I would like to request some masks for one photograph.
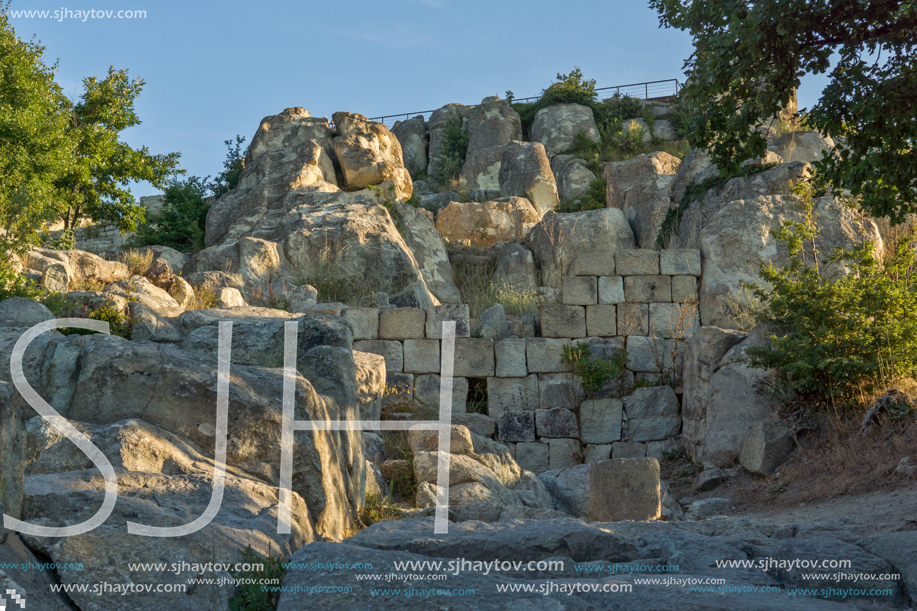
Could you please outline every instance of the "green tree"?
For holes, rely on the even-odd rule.
[[[163,245],[188,253],[194,253],[204,248],[206,218],[211,202],[232,190],[239,182],[244,165],[241,148],[246,139],[237,135],[235,140],[226,140],[227,154],[223,164],[223,170],[212,182],[209,176],[203,178],[192,176],[184,180],[174,179],[164,188],[164,204],[160,212],[149,217],[138,226],[136,235],[132,239],[133,246]]]
[[[56,182],[59,192],[59,215],[66,229],[76,228],[83,218],[117,225],[122,232],[134,231],[138,223],[144,221],[144,208],[137,204],[129,188],[130,181],[146,181],[158,188],[165,188],[168,181],[177,171],[179,154],[152,155],[146,146],[135,150],[119,139],[121,131],[141,124],[134,107],[135,101],[140,94],[145,81],[139,78],[130,79],[126,70],[120,70],[110,67],[106,78],[101,80],[94,76],[85,78],[83,82],[85,90],[79,100],[69,104],[69,123],[67,131],[73,147],[74,161],[69,171],[58,178]]]
[[[26,42],[18,39],[5,14],[10,3],[1,3],[0,8],[0,288],[11,281],[11,254],[19,254],[36,240],[37,232],[47,220],[54,217],[55,206],[53,178],[66,169],[71,160],[65,130],[67,117],[64,111],[65,98],[54,80],[56,65],[49,67],[42,62],[43,48],[38,41]]]
[[[914,91],[917,86],[917,3],[913,0],[825,0],[817,3],[807,0],[710,2],[705,0],[650,0],[650,5],[660,13],[660,24],[691,32],[696,48],[685,64],[688,80],[683,91],[694,117],[689,118],[688,137],[693,146],[712,148],[714,159],[728,173],[734,172],[742,160],[762,155],[767,145],[757,126],[782,111],[803,75],[829,72],[830,80],[817,103],[806,116],[807,123],[819,132],[846,139],[846,145],[817,165],[823,183],[851,191],[874,216],[890,216],[895,222],[917,209],[917,123],[914,119]]]

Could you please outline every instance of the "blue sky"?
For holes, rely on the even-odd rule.
[[[563,4],[541,0],[419,0],[294,2],[274,0],[218,2],[154,0],[13,0],[11,10],[146,11],[146,19],[73,18],[11,18],[20,38],[36,36],[46,48],[46,63],[59,62],[58,81],[70,96],[79,94],[84,76],[103,76],[111,64],[147,81],[136,107],[143,124],[125,133],[125,140],[134,146],[147,145],[152,153],[182,152],[182,165],[191,175],[217,174],[225,154],[223,141],[241,133],[249,141],[261,118],[300,105],[318,117],[341,110],[375,116],[436,108],[450,102],[477,103],[484,97],[512,90],[519,97],[538,95],[557,75],[578,65],[599,87],[673,78],[683,81],[682,64],[691,51],[690,37],[680,31],[660,29],[656,13],[643,2],[569,0]],[[805,82],[800,94],[800,106],[811,106],[819,90]],[[136,185],[135,196],[155,193],[150,185]]]

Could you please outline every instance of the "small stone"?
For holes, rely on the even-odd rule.
[[[385,340],[401,340],[417,338],[423,338],[425,334],[424,329],[426,318],[425,312],[417,308],[406,307],[402,308],[391,308],[380,311],[379,330],[379,338]]]
[[[685,514],[685,518],[689,520],[697,520],[720,516],[724,516],[734,511],[734,507],[730,499],[722,498],[708,498],[695,501],[688,508]]]
[[[653,458],[631,458],[600,461],[592,464],[589,473],[590,509],[589,514],[590,520],[602,522],[614,522],[626,520],[643,521],[657,519],[661,513],[661,487],[659,462]]]
[[[579,436],[579,432],[574,413],[566,408],[560,407],[556,407],[551,409],[539,409],[535,411],[535,421],[536,433],[539,437],[556,438],[574,438]]]
[[[731,475],[731,471],[726,469],[706,469],[699,474],[696,487],[698,491],[709,491],[719,486],[727,481]]]

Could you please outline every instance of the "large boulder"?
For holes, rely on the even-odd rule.
[[[441,303],[460,303],[461,296],[453,278],[452,267],[440,233],[434,223],[416,208],[407,204],[398,204],[395,209],[398,219],[398,228],[405,242],[413,254],[428,289]]]
[[[601,209],[575,213],[547,213],[532,230],[529,240],[541,277],[541,285],[561,289],[563,276],[571,275],[574,262],[579,252],[586,250],[600,250],[614,252],[635,248],[634,235],[629,223],[620,209],[614,208]]]
[[[397,121],[391,130],[401,145],[404,165],[412,175],[422,172],[426,172],[428,163],[428,152],[429,139],[423,115],[419,115],[404,121]]]
[[[584,160],[568,155],[556,155],[551,162],[551,167],[554,174],[558,192],[559,200],[569,200],[584,196],[589,189],[596,176],[587,166]]]
[[[541,215],[537,208],[528,199],[520,197],[505,197],[493,201],[477,202],[452,202],[436,216],[436,227],[441,235],[449,240],[468,240],[473,246],[490,247],[499,242],[512,242],[526,239],[534,226],[541,220]]]
[[[500,188],[503,196],[513,196],[524,197],[531,201],[542,214],[554,209],[558,202],[558,193],[551,167],[542,144],[535,142],[528,143],[515,141],[508,144],[504,149],[499,175]]]
[[[468,126],[467,130],[469,141],[466,159],[461,172],[461,181],[467,190],[495,190],[500,189],[499,177],[504,147],[512,141],[522,139],[521,118],[506,100],[493,96],[482,99],[481,103],[473,108],[468,116]]]
[[[786,220],[802,221],[802,213],[795,206],[792,198],[775,195],[731,202],[714,215],[701,232],[701,248],[703,271],[699,290],[700,318],[703,325],[731,328],[741,328],[738,311],[745,305],[747,290],[743,283],[763,284],[759,274],[761,264],[768,263],[781,267],[788,262],[785,246],[777,241],[773,235]],[[820,259],[828,257],[838,248],[850,250],[868,240],[874,244],[877,253],[882,253],[882,240],[875,222],[861,215],[833,197],[828,196],[815,199],[815,210],[820,231],[817,244]],[[845,273],[845,269],[837,264],[822,271],[826,276],[835,278]]]
[[[429,135],[428,160],[427,171],[429,176],[436,176],[438,163],[445,137],[444,127],[451,121],[457,121],[463,126],[471,109],[463,104],[452,103],[444,106],[434,111],[426,123],[427,131]]]
[[[621,209],[631,224],[639,248],[649,249],[654,248],[658,232],[671,206],[670,194],[681,160],[665,152],[655,152],[650,154],[640,155],[622,162],[610,163],[605,166],[605,175],[607,182],[607,206]]]
[[[389,181],[394,185],[395,195],[403,200],[409,198],[412,192],[413,185],[409,172],[405,169],[401,146],[398,140],[384,124],[370,121],[362,115],[354,113],[337,112],[332,115],[337,135],[333,140],[334,149],[348,189],[359,189]]]
[[[553,105],[543,108],[537,112],[531,130],[531,138],[533,142],[539,142],[544,145],[547,155],[552,158],[557,154],[564,153],[572,147],[576,134],[583,131],[590,140],[597,143],[601,141],[601,137],[595,123],[593,111],[589,107],[577,104],[570,103]]]

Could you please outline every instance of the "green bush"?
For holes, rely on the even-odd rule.
[[[579,197],[571,199],[563,200],[555,206],[554,212],[565,213],[602,209],[606,207],[606,193],[607,181],[603,176],[592,181],[587,192],[583,195]]]
[[[583,394],[588,399],[601,392],[605,384],[621,377],[625,371],[627,359],[627,352],[624,347],[620,348],[612,359],[593,358],[589,344],[582,342],[578,342],[574,345],[563,345],[562,363],[571,365],[574,374],[580,377]]]
[[[149,216],[144,224],[139,225],[136,234],[129,243],[135,247],[154,245],[164,245],[186,253],[196,253],[204,248],[206,217],[211,202],[223,196],[238,184],[244,166],[241,149],[245,139],[237,135],[235,141],[229,139],[223,143],[227,146],[227,155],[223,165],[223,170],[212,182],[209,176],[202,178],[195,176],[182,180],[174,180],[164,189],[165,201],[160,212]]]
[[[813,186],[801,182],[794,190],[798,207],[803,214],[803,221],[786,221],[774,237],[786,245],[790,263],[780,270],[769,264],[762,265],[761,278],[773,287],[771,291],[756,286],[750,287],[765,306],[758,320],[773,326],[777,331],[770,336],[772,346],[749,350],[752,366],[777,369],[790,388],[803,396],[821,402],[846,403],[861,393],[871,393],[917,373],[917,285],[914,268],[917,257],[913,245],[915,234],[913,229],[897,242],[893,253],[880,260],[874,255],[873,244],[867,243],[849,252],[840,249],[820,261],[815,257],[819,233],[812,201]],[[826,271],[831,264],[847,266],[851,273],[837,280],[828,279]]]
[[[270,555],[264,558],[259,557],[251,547],[247,547],[243,552],[244,562],[255,565],[261,565],[263,569],[252,571],[230,571],[233,577],[240,581],[236,596],[229,601],[230,611],[276,611],[281,593],[280,589],[286,570],[281,557]],[[264,581],[270,581],[270,590],[264,587]]]

